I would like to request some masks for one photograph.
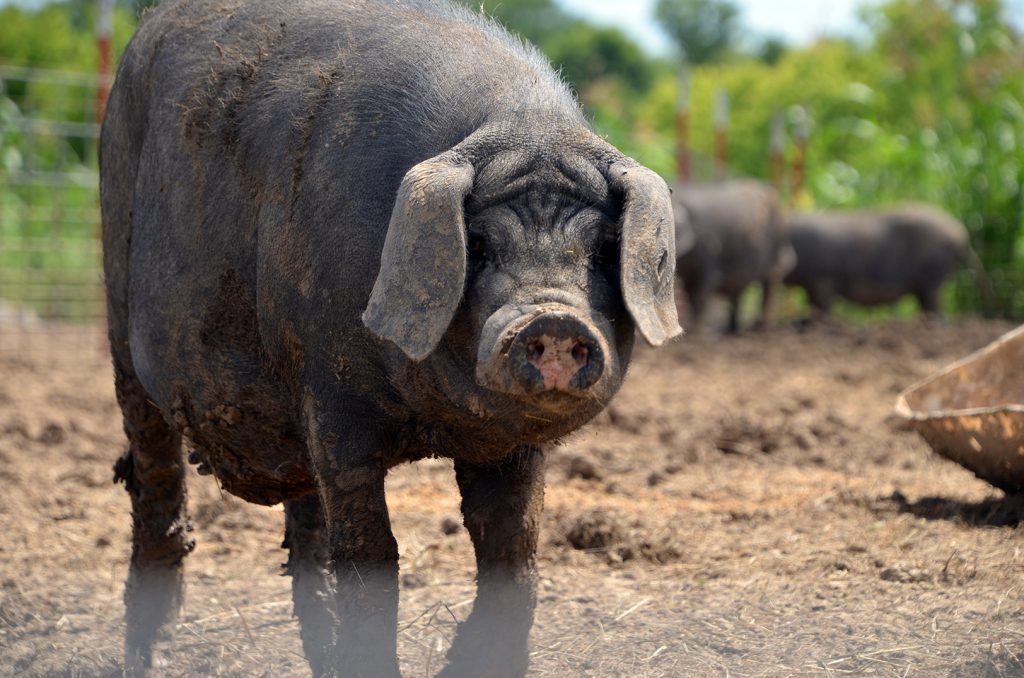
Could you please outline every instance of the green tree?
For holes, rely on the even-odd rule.
[[[14,5],[10,5],[0,8],[0,63],[22,66],[47,67],[78,67],[74,70],[85,70],[94,64],[95,40],[88,34],[83,33],[76,24],[74,13],[67,6],[51,4],[36,10],[30,10]]]
[[[584,93],[590,85],[608,78],[614,78],[634,95],[647,90],[651,83],[653,72],[653,66],[650,59],[637,44],[616,27],[599,27],[580,21],[572,25],[571,29],[554,36],[545,44],[544,49],[553,65],[561,70],[561,76],[579,92]]]
[[[511,2],[504,0],[457,0],[466,6],[496,20],[510,31],[520,35],[528,41],[543,49],[548,41],[579,23],[552,0],[518,0]]]
[[[739,10],[731,0],[658,0],[655,6],[655,18],[662,29],[675,44],[688,63],[696,65],[710,63],[719,59],[733,47],[738,33]]]
[[[769,65],[776,65],[790,48],[784,38],[777,36],[768,36],[762,40],[755,50],[754,55],[760,60]]]
[[[82,0],[66,3],[49,3],[34,9],[17,5],[0,6],[0,64],[41,68],[53,68],[78,71],[91,71],[95,68],[97,56],[95,29],[95,3]],[[132,12],[119,7],[114,16],[114,45],[116,55],[120,54],[134,30],[135,22]]]

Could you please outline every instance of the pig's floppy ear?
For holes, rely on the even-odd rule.
[[[464,202],[473,185],[474,171],[472,164],[449,152],[417,164],[407,172],[398,191],[381,256],[381,265],[367,307],[362,316],[365,326],[377,337],[393,342],[412,360],[421,361],[431,353],[445,333],[462,297],[466,270],[466,240],[464,218]]]
[[[681,334],[673,293],[675,262],[675,229],[670,192],[664,181],[651,170],[631,162],[617,162],[609,168],[609,181],[611,188],[622,196],[621,231],[621,283],[625,304],[644,339],[652,346],[660,346]]]

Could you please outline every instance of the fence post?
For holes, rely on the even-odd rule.
[[[691,104],[691,82],[689,66],[684,62],[680,70],[678,80],[678,90],[676,106],[676,164],[678,180],[686,183],[691,177],[691,171],[689,145],[689,128]]]
[[[784,191],[784,180],[785,164],[784,157],[786,141],[786,133],[785,116],[783,111],[777,111],[772,115],[770,137],[770,180],[772,185],[781,197]]]
[[[724,180],[728,174],[728,137],[729,115],[729,96],[727,90],[719,90],[716,96],[714,111],[715,145],[715,179]]]
[[[95,118],[97,125],[102,124],[104,117],[112,79],[112,41],[113,15],[115,0],[98,0],[97,35],[97,48],[98,52],[97,65],[97,82]],[[100,319],[98,337],[98,348],[103,353],[108,352],[107,334],[104,330],[107,324],[106,309],[105,303],[100,313]],[[102,220],[98,220],[96,226],[97,241],[102,241]],[[97,263],[102,271],[102,256]]]
[[[791,175],[791,190],[789,198],[789,203],[791,207],[795,206],[805,186],[806,178],[807,151],[809,140],[809,129],[810,125],[808,113],[803,106],[794,106],[790,113],[794,128],[795,150]]]
[[[112,62],[112,46],[111,41],[113,17],[114,0],[99,0],[98,6],[97,29],[97,48],[98,52],[97,67],[97,73],[99,77],[96,98],[96,111],[95,118],[98,124],[102,122],[109,91]]]

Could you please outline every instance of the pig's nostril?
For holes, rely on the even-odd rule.
[[[581,367],[585,366],[588,362],[589,358],[590,350],[588,346],[581,342],[576,342],[572,349],[572,356],[576,364]]]
[[[545,346],[538,338],[529,342],[527,346],[527,357],[530,362],[535,362],[540,360],[545,351]]]

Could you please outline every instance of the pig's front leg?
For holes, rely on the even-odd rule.
[[[482,465],[455,461],[456,478],[461,492],[464,521],[473,542],[477,564],[477,594],[470,617],[461,624],[448,656],[449,664],[440,675],[444,678],[502,678],[525,675],[528,664],[528,639],[535,609],[537,574],[535,558],[543,502],[544,454],[539,448],[522,446],[497,465]]]

